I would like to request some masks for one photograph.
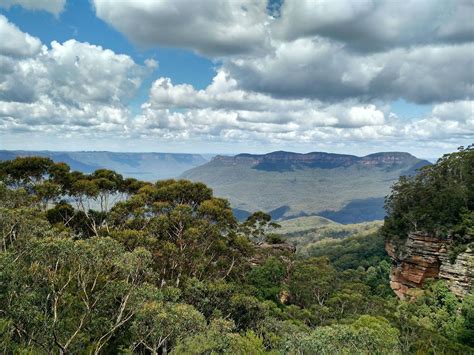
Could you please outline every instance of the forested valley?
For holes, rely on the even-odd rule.
[[[89,175],[73,171],[65,163],[55,163],[45,157],[24,157],[0,163],[0,348],[2,353],[46,354],[130,354],[220,354],[474,354],[474,296],[471,290],[463,299],[453,294],[443,280],[431,280],[424,285],[424,290],[417,298],[401,300],[393,293],[389,283],[391,261],[385,251],[385,239],[403,239],[410,232],[419,230],[453,238],[457,252],[471,248],[474,236],[474,150],[472,146],[444,156],[435,165],[424,167],[416,177],[402,177],[386,200],[387,216],[382,228],[328,242],[294,248],[267,214],[258,211],[241,223],[236,220],[228,201],[215,196],[206,185],[185,180],[167,180],[151,183],[123,177],[114,171],[99,169]]]

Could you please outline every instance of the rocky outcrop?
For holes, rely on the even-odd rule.
[[[442,239],[422,233],[410,233],[406,240],[391,240],[386,242],[386,249],[392,260],[392,266],[390,278],[390,285],[399,298],[411,298],[415,296],[418,290],[422,288],[424,283],[428,279],[441,279],[446,280],[448,286],[452,292],[461,297],[470,291],[474,277],[474,250],[468,249],[457,256],[456,260],[452,264],[449,256],[450,240]]]
[[[271,243],[263,242],[255,245],[255,252],[253,256],[249,260],[250,265],[255,266],[262,265],[269,256],[277,257],[285,263],[289,263],[291,257],[296,251],[296,247],[291,244],[286,242],[278,243]]]

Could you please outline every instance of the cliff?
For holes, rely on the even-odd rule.
[[[361,157],[344,154],[337,154],[321,152],[313,152],[304,154],[280,151],[270,153],[261,155],[253,154],[241,154],[234,156],[217,156],[213,158],[213,162],[225,165],[248,164],[252,165],[253,169],[268,171],[292,171],[296,169],[314,168],[325,169],[332,169],[342,167],[356,166],[365,167],[375,167],[394,168],[406,165],[414,165],[418,168],[431,163],[418,159],[410,154],[401,152],[389,152],[377,153]]]
[[[409,233],[407,240],[391,240],[386,242],[386,249],[392,260],[392,266],[390,278],[390,285],[399,298],[403,299],[413,297],[422,286],[427,279],[442,279],[446,281],[451,291],[462,298],[471,288],[474,277],[474,251],[468,248],[466,251],[458,255],[454,263],[451,263],[449,256],[450,240],[441,239],[422,233]]]

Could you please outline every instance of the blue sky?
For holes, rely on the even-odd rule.
[[[370,1],[280,1],[269,3],[247,0],[226,3],[210,0],[190,3],[183,0],[121,0],[68,0],[0,0],[0,36],[6,43],[0,48],[0,102],[0,149],[19,149],[220,152],[224,153],[261,152],[284,149],[304,152],[318,150],[362,154],[385,150],[406,150],[423,157],[434,157],[474,141],[473,100],[473,26],[469,20],[474,13],[472,3],[417,0],[404,4],[383,0],[376,9]]]
[[[29,11],[18,5],[8,9],[0,8],[0,13],[7,17],[23,31],[38,37],[43,43],[48,44],[54,41],[63,42],[73,38],[78,41],[86,42],[108,48],[117,53],[123,53],[132,57],[136,62],[141,63],[147,58],[156,58],[159,62],[159,73],[149,77],[143,86],[142,91],[145,95],[153,79],[159,76],[171,77],[175,83],[189,83],[199,89],[205,88],[211,82],[215,72],[215,64],[210,60],[187,50],[160,47],[148,48],[136,46],[129,42],[125,36],[108,25],[103,21],[96,17],[92,4],[87,0],[76,0],[67,2],[63,12],[58,16],[45,11]]]

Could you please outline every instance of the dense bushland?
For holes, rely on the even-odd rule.
[[[406,236],[411,231],[421,231],[455,239],[458,243],[467,244],[474,238],[474,144],[465,148],[461,147],[457,152],[444,155],[436,164],[423,167],[417,175],[409,177],[401,177],[397,184],[393,185],[392,192],[386,199],[386,207],[388,214],[382,229],[383,234],[389,238]]]
[[[0,164],[0,347],[4,353],[217,353],[468,353],[473,351],[474,299],[470,295],[460,302],[440,283],[431,283],[423,296],[413,303],[400,302],[393,295],[387,284],[388,263],[384,258],[381,237],[374,233],[344,242],[347,248],[330,244],[313,249],[308,257],[299,256],[283,246],[268,215],[258,212],[242,223],[237,222],[227,201],[214,197],[212,191],[203,184],[171,180],[149,183],[124,178],[113,171],[98,170],[88,175],[71,171],[66,164],[56,163],[44,158],[19,158]]]

